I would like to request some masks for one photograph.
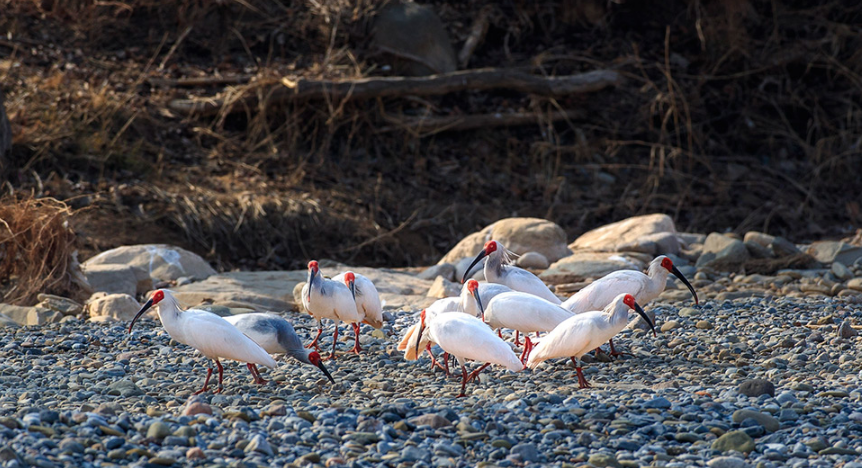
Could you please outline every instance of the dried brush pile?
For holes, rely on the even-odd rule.
[[[68,225],[72,212],[66,204],[54,199],[14,198],[7,196],[0,200],[0,290],[3,294],[2,302],[15,304],[32,305],[39,293],[58,294],[76,298],[81,292],[79,286],[72,280],[76,266],[76,237]]]
[[[480,9],[488,19],[487,28],[467,67],[517,68],[537,75],[556,76],[609,68],[626,76],[623,85],[593,94],[551,98],[506,91],[464,91],[415,99],[329,100],[273,105],[267,92],[283,78],[347,79],[385,75],[386,56],[373,48],[373,24],[380,2],[337,0],[306,2],[252,0],[215,2],[135,0],[125,2],[0,0],[0,26],[25,42],[0,44],[26,66],[7,70],[10,114],[18,136],[12,157],[19,164],[12,183],[26,186],[30,173],[58,172],[73,185],[84,179],[99,190],[120,183],[154,186],[128,213],[145,206],[144,218],[183,233],[191,246],[230,266],[251,258],[253,266],[300,266],[312,252],[359,263],[396,265],[433,262],[462,236],[498,218],[512,215],[548,217],[575,235],[601,223],[659,210],[675,217],[681,230],[763,230],[797,240],[832,235],[862,223],[860,200],[862,164],[862,4],[854,1],[667,0],[617,3],[595,0],[426,2],[440,15],[457,51],[469,38]],[[514,127],[452,132],[415,132],[402,125],[409,118],[528,112],[541,116],[572,111],[573,118]],[[187,118],[169,111],[168,102],[183,97],[218,98],[225,104],[216,117]],[[66,49],[46,47],[51,33]]]

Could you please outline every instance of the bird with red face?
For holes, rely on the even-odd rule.
[[[358,354],[361,350],[358,345],[358,336],[359,330],[358,323],[364,319],[357,308],[354,292],[342,282],[326,279],[320,273],[318,261],[311,260],[308,264],[308,279],[302,290],[302,301],[305,308],[319,323],[319,329],[315,338],[307,347],[315,347],[322,333],[322,319],[332,319],[335,323],[332,350],[328,358],[334,360],[338,334],[338,323],[343,322],[351,324],[356,335],[356,343],[352,351]]]
[[[528,271],[510,264],[508,252],[504,245],[498,241],[492,240],[487,242],[467,269],[462,279],[462,284],[469,278],[473,269],[482,259],[486,259],[484,267],[485,278],[488,282],[501,284],[513,290],[535,295],[555,304],[560,304],[561,300],[535,275]]]

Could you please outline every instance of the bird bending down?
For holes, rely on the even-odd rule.
[[[630,294],[620,294],[601,311],[592,311],[574,315],[561,323],[543,338],[535,347],[526,364],[529,368],[534,369],[542,362],[549,359],[563,357],[570,357],[575,365],[580,388],[589,388],[590,386],[583,374],[579,359],[588,352],[598,347],[621,331],[627,324],[629,312],[632,308],[646,321],[655,335],[655,329],[653,323],[636,302],[634,296]]]
[[[659,296],[665,289],[668,275],[672,273],[684,283],[691,292],[697,305],[699,299],[693,287],[684,276],[673,264],[670,258],[663,256],[659,256],[650,263],[646,274],[632,270],[624,270],[611,273],[595,281],[563,302],[561,306],[577,314],[602,309],[609,304],[620,294],[625,293],[632,294],[638,304],[645,306]],[[612,340],[610,344],[612,356],[623,354],[615,351]]]
[[[275,314],[269,313],[246,313],[248,314],[233,315],[224,318],[261,347],[269,354],[286,354],[305,364],[317,366],[331,382],[336,383],[331,375],[323,364],[318,351],[310,351],[305,348],[290,322]],[[255,374],[257,370],[255,364],[249,364]]]
[[[338,334],[338,325],[341,321],[352,324],[360,322],[363,318],[358,311],[353,293],[346,285],[340,282],[324,278],[319,273],[319,263],[313,260],[308,263],[308,279],[306,285],[302,289],[302,302],[308,312],[319,321],[319,329],[315,338],[307,347],[316,347],[322,331],[322,319],[332,319],[335,323],[332,351],[328,358],[334,360]],[[356,345],[352,351],[358,354],[358,326],[353,328],[357,334]]]
[[[275,368],[276,362],[264,349],[223,318],[204,310],[189,309],[181,312],[178,303],[169,291],[160,289],[156,291],[135,316],[129,326],[129,334],[139,317],[153,306],[157,307],[157,312],[164,328],[173,339],[194,348],[206,357],[214,361],[218,370],[218,388],[213,393],[220,393],[223,389],[223,367],[218,358],[228,359],[247,363],[256,383],[261,384],[265,382],[256,370],[255,364]],[[195,395],[208,390],[208,383],[213,371],[211,365],[207,371],[207,375],[204,385]]]
[[[501,294],[493,298],[484,310],[484,321],[493,329],[507,328],[524,333],[525,339],[524,347],[521,357],[522,362],[529,356],[533,347],[533,343],[527,334],[533,332],[548,332],[552,330],[562,322],[574,316],[571,312],[534,295],[515,291]]]
[[[456,357],[461,365],[462,373],[461,393],[457,397],[464,397],[466,384],[478,375],[480,371],[491,364],[501,365],[512,371],[519,371],[523,369],[523,365],[508,345],[496,336],[481,320],[463,313],[446,313],[440,314],[428,320],[425,309],[420,313],[420,326],[415,343],[414,351],[416,356],[423,341],[436,343],[446,352]],[[468,375],[465,365],[467,359],[486,363]]]
[[[536,276],[528,271],[509,264],[507,250],[500,242],[492,240],[487,242],[466,271],[462,279],[463,284],[469,276],[473,267],[487,256],[484,268],[485,277],[488,282],[502,284],[515,291],[520,291],[540,297],[554,304],[560,304],[561,300]]]
[[[357,310],[358,313],[363,317],[361,323],[369,325],[376,329],[380,329],[383,325],[382,306],[378,292],[372,281],[363,275],[355,273],[351,271],[347,271],[336,276],[331,280],[344,283],[350,290],[354,297]],[[356,339],[354,349],[357,353],[362,350],[359,344],[359,333],[360,327],[359,323],[353,323],[352,326],[354,330]]]

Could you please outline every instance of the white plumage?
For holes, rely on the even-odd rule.
[[[358,333],[358,323],[363,319],[356,305],[353,295],[350,290],[344,283],[324,278],[319,273],[319,265],[317,261],[310,261],[308,265],[308,280],[302,289],[302,301],[306,310],[320,322],[324,319],[332,319],[335,323],[335,330],[333,336],[333,346],[329,359],[335,359],[335,350],[337,342],[339,322],[345,322],[354,325],[354,332]],[[317,336],[308,347],[315,346],[322,332],[322,322]],[[354,346],[354,352],[358,352],[358,348]]]
[[[508,257],[506,248],[500,242],[492,240],[486,243],[483,249],[477,256],[465,273],[462,283],[468,278],[474,266],[483,258],[487,257],[484,268],[485,279],[489,282],[501,284],[513,290],[535,295],[555,304],[560,304],[561,300],[535,275],[521,268],[508,264]]]
[[[356,307],[358,311],[363,317],[362,322],[378,329],[383,327],[382,304],[377,289],[371,280],[363,275],[350,271],[346,271],[332,278],[332,280],[346,285],[350,288],[350,278],[353,278]]]

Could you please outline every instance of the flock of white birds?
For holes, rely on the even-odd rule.
[[[461,296],[440,299],[421,312],[418,322],[407,330],[398,346],[408,360],[417,360],[424,350],[431,354],[432,366],[440,366],[448,373],[449,355],[454,356],[460,364],[462,376],[460,397],[465,395],[465,386],[490,364],[498,364],[514,372],[536,367],[549,358],[572,358],[581,388],[590,387],[581,369],[580,357],[606,342],[610,343],[611,355],[618,355],[611,339],[625,328],[631,311],[640,314],[655,334],[654,323],[641,307],[655,299],[665,288],[668,275],[673,273],[688,287],[697,303],[696,291],[667,256],[659,256],[651,262],[646,273],[628,270],[615,272],[595,281],[563,302],[534,274],[510,264],[507,250],[500,242],[492,240],[487,242],[464,274]],[[175,341],[191,346],[215,363],[218,373],[217,393],[223,390],[223,369],[220,358],[245,362],[256,384],[265,384],[256,365],[274,368],[277,364],[270,354],[286,354],[304,363],[316,366],[334,383],[318,351],[318,341],[323,331],[322,322],[325,318],[335,322],[331,351],[327,359],[335,360],[339,322],[350,323],[355,335],[354,353],[360,353],[359,335],[361,323],[377,328],[383,327],[382,305],[374,284],[364,276],[348,271],[328,280],[320,274],[318,261],[308,263],[308,279],[302,290],[302,305],[320,323],[317,337],[305,347],[290,323],[279,315],[268,313],[251,313],[223,318],[208,311],[193,309],[182,311],[169,290],[156,290],[130,323],[129,333],[142,314],[154,306],[166,331]],[[514,346],[522,346],[520,357],[503,338],[502,328],[515,331]],[[478,263],[484,259],[485,283],[468,279]],[[442,364],[435,359],[431,347],[436,344],[444,351]],[[209,365],[204,385],[197,393],[207,391],[214,368]],[[484,363],[468,375],[466,368],[467,360]],[[524,334],[524,343],[519,342],[519,334]]]

